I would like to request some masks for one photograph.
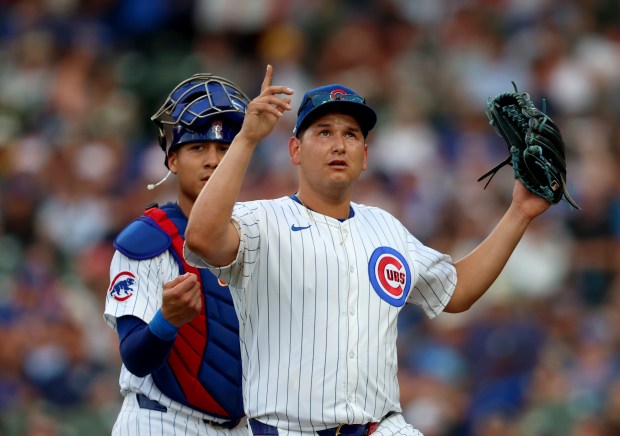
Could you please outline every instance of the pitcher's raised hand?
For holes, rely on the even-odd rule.
[[[245,136],[248,141],[256,145],[272,131],[276,123],[282,116],[284,112],[292,109],[291,104],[291,96],[294,91],[286,86],[278,86],[272,85],[273,75],[273,67],[268,64],[262,85],[260,95],[253,99],[248,106],[243,125],[239,134]]]

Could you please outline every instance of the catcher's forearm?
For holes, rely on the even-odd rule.
[[[239,236],[231,220],[232,211],[241,189],[244,177],[256,145],[245,138],[242,134],[238,134],[220,163],[209,180],[203,188],[191,210],[185,235],[186,244],[189,249],[211,265],[218,266],[229,264],[236,256],[239,240]]]
[[[489,288],[500,274],[531,221],[531,218],[522,213],[519,208],[512,205],[488,237],[470,253],[455,263],[458,278],[457,285],[452,298],[446,308],[446,312],[461,312],[470,308]]]
[[[165,361],[173,345],[175,336],[163,338],[154,333],[145,322],[134,316],[126,315],[117,319],[117,328],[119,337],[121,358],[124,364],[130,372],[140,377],[144,377],[158,369]]]

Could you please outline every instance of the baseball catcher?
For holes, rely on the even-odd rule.
[[[209,74],[196,74],[178,84],[170,93],[161,108],[151,119],[155,124],[168,175],[158,183],[146,186],[152,189],[164,182],[171,173],[176,175],[176,201],[160,205],[150,204],[141,216],[127,225],[114,240],[115,253],[110,265],[110,286],[107,293],[104,319],[118,334],[122,366],[119,381],[124,400],[111,434],[117,436],[144,434],[242,436],[248,433],[243,407],[241,353],[239,343],[239,325],[228,285],[206,270],[198,270],[185,262],[182,253],[188,216],[199,194],[218,166],[242,126],[249,100],[237,86],[226,79]]]
[[[560,132],[558,128],[546,113],[545,101],[543,99],[543,111],[539,110],[531,100],[528,94],[519,92],[516,85],[512,81],[515,91],[502,93],[493,98],[488,100],[486,113],[497,134],[505,140],[509,153],[508,157],[478,179],[479,182],[490,176],[485,188],[499,169],[508,164],[513,167],[515,178],[519,178],[526,188],[535,194],[547,200],[552,204],[556,204],[564,198],[574,209],[581,209],[570,196],[566,188],[566,175],[565,146]]]

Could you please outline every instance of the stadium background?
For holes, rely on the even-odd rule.
[[[534,222],[493,289],[469,312],[428,321],[414,308],[401,318],[400,346],[402,401],[406,416],[427,435],[620,435],[620,3],[616,0],[347,0],[123,0],[0,0],[0,359],[0,435],[107,435],[119,408],[117,339],[101,319],[113,236],[151,201],[164,202],[174,196],[173,182],[149,192],[145,186],[166,174],[149,118],[176,82],[196,72],[212,72],[235,80],[251,96],[257,95],[266,63],[274,64],[275,82],[297,89],[294,107],[307,88],[330,82],[342,82],[364,94],[379,113],[380,122],[369,138],[370,167],[356,190],[355,201],[383,206],[399,217],[422,241],[457,258],[478,243],[503,213],[510,198],[512,179],[509,167],[501,171],[486,190],[475,179],[506,156],[505,146],[489,126],[484,111],[487,98],[511,89],[512,79],[538,103],[547,97],[550,115],[562,129],[568,149],[569,188],[584,211],[574,212],[563,202]],[[285,148],[295,117],[289,113],[256,154],[242,194],[244,199],[292,194],[297,182]]]

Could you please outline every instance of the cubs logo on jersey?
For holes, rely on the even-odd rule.
[[[118,274],[114,279],[109,287],[108,294],[117,301],[122,302],[128,300],[135,292],[136,280],[137,280],[134,274],[128,271],[123,271]]]
[[[381,299],[394,306],[399,307],[404,305],[412,280],[411,271],[403,255],[397,251],[390,247],[379,247],[374,250],[369,261],[368,270],[370,281],[375,291]]]

